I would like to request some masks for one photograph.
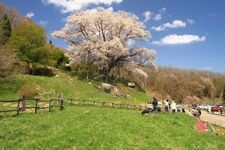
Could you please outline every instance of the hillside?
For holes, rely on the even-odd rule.
[[[48,77],[38,76],[24,75],[20,75],[4,78],[0,78],[0,99],[15,99],[23,94],[31,96],[40,96],[44,98],[55,97],[60,94],[63,94],[64,97],[69,97],[77,99],[84,99],[88,100],[88,99],[100,101],[109,101],[127,103],[146,103],[149,99],[146,93],[140,91],[136,89],[130,88],[118,83],[117,86],[120,91],[123,95],[129,94],[130,98],[129,99],[122,97],[124,96],[119,97],[105,92],[101,89],[96,88],[101,82],[87,82],[79,80],[75,77],[63,73],[59,73],[59,77]]]
[[[107,108],[91,107],[83,107],[77,106],[71,107],[67,106],[63,111],[54,110],[50,113],[45,112],[41,112],[37,114],[24,114],[17,117],[5,117],[1,118],[0,135],[0,149],[82,149],[175,149],[220,149],[225,146],[225,136],[221,137],[211,133],[200,133],[195,130],[196,120],[189,116],[184,114],[178,113],[174,115],[170,114],[153,114],[146,116],[141,116],[139,111],[131,110],[126,110]],[[15,127],[19,125],[19,129]]]

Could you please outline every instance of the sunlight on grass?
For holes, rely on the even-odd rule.
[[[144,149],[148,148],[155,149],[172,149],[175,147],[178,149],[206,149],[215,148],[217,149],[225,146],[225,137],[221,137],[214,135],[211,133],[202,134],[197,132],[194,127],[196,120],[184,114],[178,113],[174,115],[170,114],[153,114],[145,116],[141,116],[139,111],[131,110],[124,110],[108,108],[88,107],[82,107],[76,106],[74,107],[68,107],[63,111],[54,110],[53,112],[49,113],[43,111],[36,114],[23,114],[17,117],[5,117],[1,118],[0,136],[1,136],[0,142],[2,143],[0,147],[2,149],[28,149],[32,147],[32,149],[89,149],[87,148],[96,149]]]

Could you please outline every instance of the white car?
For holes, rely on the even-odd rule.
[[[209,105],[199,105],[198,107],[203,110],[208,110],[209,108],[208,109]]]

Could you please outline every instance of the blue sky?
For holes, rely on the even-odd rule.
[[[75,11],[81,9],[91,9],[99,6],[107,8],[111,7],[115,11],[122,10],[136,14],[145,24],[152,35],[152,39],[146,42],[139,43],[144,47],[156,49],[157,53],[156,63],[160,65],[184,68],[190,68],[203,70],[207,70],[225,73],[225,10],[224,8],[225,4],[224,0],[157,0],[80,0],[0,0],[1,2],[10,7],[16,8],[21,15],[29,17],[36,23],[45,27],[49,36],[54,31],[62,28],[65,23],[65,18],[69,15],[71,11]],[[57,39],[53,39],[53,41],[57,46],[65,48],[67,45],[64,41]]]

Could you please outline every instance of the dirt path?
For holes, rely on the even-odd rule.
[[[210,124],[215,124],[220,126],[225,127],[225,115],[223,114],[222,116],[216,113],[215,114],[211,114],[205,111],[202,111],[202,114],[200,118],[204,121],[207,122],[212,123]]]

